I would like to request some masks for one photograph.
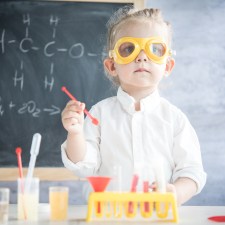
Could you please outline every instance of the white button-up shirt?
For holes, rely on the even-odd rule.
[[[84,126],[87,150],[86,154],[83,160],[75,164],[69,160],[66,154],[66,141],[62,146],[62,158],[64,165],[78,176],[82,177],[94,175],[110,175],[115,165],[120,165],[122,168],[122,182],[123,190],[130,190],[131,178],[136,168],[140,168],[140,165],[146,165],[150,167],[143,167],[142,172],[146,174],[146,170],[149,171],[148,175],[150,183],[155,182],[151,164],[162,164],[166,181],[172,183],[180,177],[186,177],[190,178],[196,182],[198,189],[197,193],[199,193],[205,184],[206,180],[206,174],[203,169],[200,148],[197,136],[187,117],[176,107],[163,98],[159,96],[158,90],[140,101],[140,111],[135,111],[135,100],[120,88],[119,88],[116,96],[105,99],[93,106],[90,113],[101,122],[96,126],[92,124],[90,119],[86,117]]]

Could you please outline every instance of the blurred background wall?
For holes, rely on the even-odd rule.
[[[173,47],[177,53],[175,57],[176,63],[175,67],[170,77],[166,78],[161,86],[161,93],[164,96],[183,111],[188,117],[196,130],[200,141],[204,166],[208,176],[206,185],[202,192],[186,204],[193,205],[225,205],[225,103],[225,0],[209,0],[199,1],[191,0],[187,1],[183,0],[148,0],[146,3],[147,7],[158,8],[162,10],[165,19],[171,23],[173,27]]]

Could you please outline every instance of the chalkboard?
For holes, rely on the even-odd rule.
[[[100,100],[115,94],[111,84],[105,76],[102,64],[103,48],[105,41],[106,23],[113,12],[126,3],[69,2],[51,1],[2,1],[0,5],[0,167],[13,167],[17,165],[15,148],[19,146],[23,149],[22,155],[23,165],[28,167],[31,143],[34,132],[43,135],[39,154],[35,165],[49,167],[62,166],[60,148],[66,137],[66,132],[61,123],[61,112],[69,99],[61,90],[61,86],[66,86],[69,91],[81,101],[85,102],[87,109]]]

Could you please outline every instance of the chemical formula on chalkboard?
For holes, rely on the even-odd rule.
[[[0,40],[1,52],[3,56],[7,54],[7,48],[15,48],[19,53],[23,54],[27,54],[31,51],[38,51],[38,53],[41,57],[45,58],[45,57],[49,58],[54,57],[57,53],[65,54],[61,57],[69,57],[73,59],[78,59],[84,57],[85,52],[85,48],[84,44],[80,43],[73,43],[67,48],[57,46],[56,33],[57,35],[57,27],[60,22],[60,18],[56,15],[50,15],[46,23],[49,27],[52,33],[51,40],[45,43],[44,42],[42,46],[38,46],[30,35],[29,29],[32,25],[33,21],[29,13],[21,15],[21,24],[25,26],[23,28],[24,32],[24,36],[19,40],[14,37],[12,39],[10,36],[10,30],[8,35],[5,27],[2,31]],[[51,116],[60,113],[61,111],[59,107],[52,105],[48,108],[43,108],[42,110],[38,108],[36,102],[32,100],[22,103],[22,106],[18,106],[18,114],[28,113],[30,115],[34,117],[39,117],[41,112],[47,112],[47,114]],[[24,62],[21,58],[19,68],[15,68],[11,81],[14,88],[19,88],[22,92],[25,85],[31,85],[26,83],[26,75],[24,71]],[[44,86],[44,90],[51,92],[53,88],[55,83],[54,73],[55,63],[50,61],[49,69],[40,84]],[[85,57],[97,57],[98,55],[92,52],[87,52]],[[11,100],[8,106],[9,110],[17,106]],[[3,116],[4,112],[3,106],[0,103],[0,116]]]
[[[62,166],[60,154],[60,147],[66,137],[66,132],[62,126],[61,119],[61,112],[69,100],[61,91],[61,86],[66,86],[76,97],[80,101],[85,102],[88,110],[97,102],[116,93],[111,84],[105,75],[102,60],[105,55],[103,50],[105,43],[106,24],[112,13],[125,4],[115,3],[44,1],[0,1],[0,60],[1,64],[0,73],[0,166],[16,166],[14,155],[15,147],[20,146],[24,149],[24,167],[29,162],[30,141],[34,133],[39,133],[43,136],[37,166]]]
[[[0,41],[1,51],[2,54],[7,54],[6,50],[10,44],[11,45],[16,48],[22,53],[27,53],[30,51],[40,51],[46,57],[54,57],[57,52],[67,53],[70,58],[77,59],[83,57],[85,52],[85,46],[81,43],[75,43],[68,47],[70,48],[65,48],[57,46],[56,40],[57,27],[59,23],[60,19],[58,16],[53,15],[49,16],[49,21],[45,21],[49,23],[49,25],[52,30],[52,40],[44,44],[44,46],[35,46],[34,40],[30,37],[29,32],[29,28],[32,24],[32,20],[30,14],[22,15],[22,24],[26,25],[24,33],[24,37],[20,40],[15,39],[15,38],[7,40],[7,34],[5,29],[2,30]],[[15,75],[13,79],[15,87],[19,81],[21,90],[23,89],[24,80],[23,76],[18,77],[18,71],[16,68],[14,75]],[[46,90],[48,85],[51,92],[54,83],[54,79],[49,82],[45,78],[45,86]],[[49,74],[52,75],[54,72],[54,63],[51,63]],[[99,56],[95,53],[88,52],[86,55],[90,57],[94,57]],[[20,74],[23,75],[23,60],[20,63]]]

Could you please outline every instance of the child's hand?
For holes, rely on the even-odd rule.
[[[176,196],[176,189],[174,184],[168,183],[166,186],[166,190],[167,192],[171,192],[175,194]]]
[[[68,102],[61,115],[62,119],[62,123],[65,129],[70,133],[74,134],[78,134],[82,132],[83,131],[84,115],[83,111],[85,107],[85,104],[80,102],[71,100],[71,101]]]
[[[166,185],[166,192],[171,192],[175,194],[176,196],[176,189],[174,184],[168,183]],[[157,186],[156,182],[153,182],[150,186],[149,184],[149,188],[154,192],[155,191],[157,191]]]

